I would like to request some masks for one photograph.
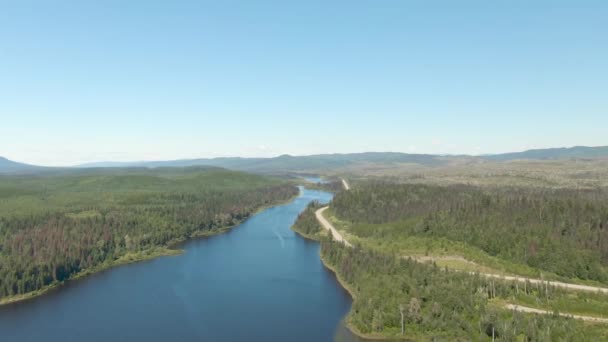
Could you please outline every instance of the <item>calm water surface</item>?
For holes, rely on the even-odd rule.
[[[319,245],[296,235],[290,228],[297,216],[311,200],[329,202],[331,194],[318,191],[302,190],[300,196],[289,204],[271,208],[256,215],[226,234],[191,241],[184,245],[184,254],[119,267],[70,283],[47,295],[21,303],[0,307],[0,341],[295,341],[350,341],[355,339],[339,324],[351,306],[351,298],[340,286],[331,272],[325,269],[319,259]]]

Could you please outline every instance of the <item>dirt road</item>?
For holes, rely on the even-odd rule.
[[[335,240],[344,243],[347,247],[352,247],[352,245],[342,237],[342,236],[329,221],[326,220],[322,213],[327,209],[328,209],[328,206],[318,209],[315,213],[317,219],[321,224],[324,228],[330,231],[334,239]]]
[[[523,306],[511,304],[506,304],[505,308],[516,311],[528,313],[545,314],[553,314],[553,312],[546,310],[537,309]],[[587,316],[576,315],[564,313],[559,313],[559,316],[568,317],[574,318],[592,322],[603,323],[608,323],[608,319],[606,318]]]
[[[526,282],[527,281],[532,284],[538,284],[542,285],[547,284],[551,286],[574,290],[586,291],[591,292],[600,292],[608,295],[608,288],[592,286],[575,284],[567,283],[556,281],[548,281],[539,279],[535,279],[523,277],[513,276],[506,276],[497,274],[479,273],[482,276],[500,279],[510,281]],[[470,272],[471,274],[475,274],[474,272]]]

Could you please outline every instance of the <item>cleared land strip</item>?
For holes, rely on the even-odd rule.
[[[494,278],[507,281],[518,281],[516,282],[553,286],[571,290],[603,293],[604,294],[608,294],[608,288],[586,285],[574,284],[555,281],[544,280],[524,277],[503,275],[499,274],[475,272],[467,272],[473,275],[478,274],[485,277]],[[329,230],[336,241],[342,242],[349,247],[353,245],[343,238],[343,237],[323,215],[323,212],[329,207],[327,206],[317,210],[315,213],[317,219],[325,229]],[[421,262],[427,262],[433,260],[432,257],[420,258],[411,257],[415,260]]]
[[[608,294],[608,288],[595,286],[566,283],[562,282],[530,278],[519,276],[512,276],[483,272],[475,272],[471,271],[470,274],[478,274],[482,276],[499,279],[507,281],[515,281],[523,283],[528,282],[532,284],[546,285],[556,287],[572,290],[592,292],[598,292]],[[454,256],[403,256],[406,258],[408,257],[419,262],[432,262],[442,260],[457,261],[473,265],[479,265],[460,256],[456,255]]]
[[[553,314],[552,311],[545,310],[532,308],[518,305],[508,304],[504,307],[511,310],[527,313],[546,314]],[[586,321],[601,323],[608,323],[608,318],[604,318],[589,316],[576,315],[572,314],[564,313],[558,313],[558,316],[569,317]]]
[[[575,290],[593,292],[598,292],[608,294],[608,288],[584,285],[565,283],[557,281],[549,281],[545,280],[522,277],[512,276],[508,276],[496,274],[482,273],[468,272],[474,274],[478,274],[487,277],[496,278],[509,281],[528,282],[532,284],[537,284],[546,285],[568,289]]]
[[[343,177],[342,179],[342,183],[345,189],[346,190],[350,190],[350,186],[349,185]]]

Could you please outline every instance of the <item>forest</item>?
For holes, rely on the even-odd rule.
[[[310,183],[306,184],[306,188],[330,192],[335,193],[339,192],[343,190],[343,186],[341,181],[340,179],[336,180],[335,179],[331,179],[326,182]]]
[[[330,206],[338,219],[350,222],[352,232],[359,236],[373,236],[378,239],[389,240],[406,236],[416,236],[434,239],[439,238],[461,242],[480,249],[491,256],[554,273],[565,278],[591,280],[604,283],[608,283],[608,193],[604,190],[525,188],[479,188],[461,185],[445,186],[368,182],[350,191],[338,193]]]
[[[287,200],[297,194],[297,188],[283,180],[214,168],[193,167],[180,169],[126,169],[71,171],[22,176],[0,176],[0,299],[36,291],[104,265],[110,265],[126,258],[135,258],[160,252],[174,243],[202,234],[211,234],[239,223],[261,208]]]
[[[588,309],[601,313],[607,310],[608,296],[592,293],[578,294],[574,300],[572,294],[559,288],[518,284],[460,272],[449,271],[434,264],[421,263],[388,251],[380,251],[357,244],[353,249],[331,240],[320,227],[314,216],[314,210],[319,206],[313,203],[300,216],[292,228],[307,237],[314,237],[321,242],[321,256],[325,264],[335,271],[340,281],[355,299],[347,320],[348,326],[358,334],[372,338],[405,338],[418,341],[536,341],[595,341],[608,339],[608,329],[602,324],[587,324],[577,320],[553,315],[532,315],[503,309],[501,304],[507,302],[524,302],[531,299],[537,305],[546,305],[550,308],[552,303],[586,304]]]

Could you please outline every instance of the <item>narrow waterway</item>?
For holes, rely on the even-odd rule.
[[[119,267],[70,283],[46,295],[27,301],[0,307],[0,341],[308,341],[353,340],[352,335],[339,324],[350,308],[351,298],[338,284],[333,274],[324,267],[319,258],[319,244],[302,238],[289,229],[297,217],[309,202],[315,200],[325,203],[331,200],[331,193],[302,189],[300,196],[288,204],[274,207],[263,211],[225,234],[191,241],[183,245],[184,254]]]

